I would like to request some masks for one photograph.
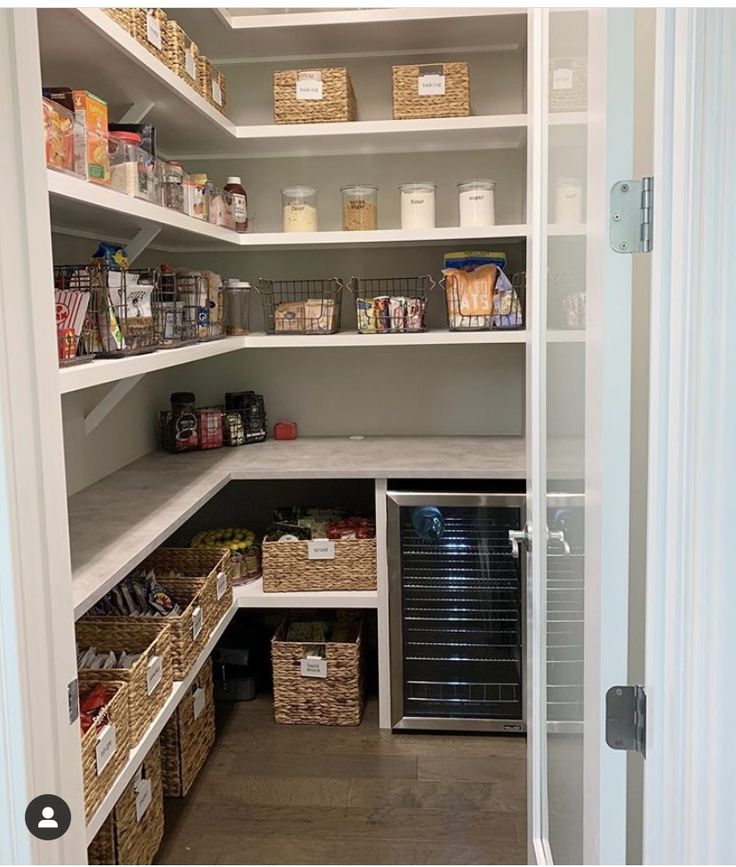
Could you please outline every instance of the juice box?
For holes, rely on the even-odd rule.
[[[74,90],[72,94],[78,130],[75,145],[75,160],[77,171],[91,181],[103,184],[109,184],[110,174],[108,148],[108,115],[106,102],[86,91]]]

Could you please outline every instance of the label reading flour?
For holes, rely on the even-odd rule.
[[[560,68],[553,71],[552,80],[552,86],[553,90],[569,90],[573,89],[573,72],[572,68]]]
[[[308,541],[308,559],[313,560],[330,560],[335,558],[335,548],[334,541],[326,539],[317,539]]]
[[[203,624],[203,616],[201,607],[197,606],[194,610],[192,616],[192,630],[193,640],[196,640],[199,636],[202,630]]]
[[[307,657],[301,660],[301,674],[303,677],[326,678],[327,674],[327,664],[326,660],[319,657]]]
[[[418,96],[445,96],[445,74],[427,74],[419,75],[418,80]]]
[[[193,53],[191,49],[185,49],[184,57],[185,59],[185,70],[188,76],[196,81],[197,77],[196,70],[196,66]]]
[[[155,16],[152,11],[148,11],[146,15],[146,37],[149,43],[150,43],[160,51],[162,48],[161,26],[159,21]]]
[[[147,667],[147,694],[150,696],[161,682],[163,673],[163,667],[162,658],[159,656],[154,656],[149,661]]]
[[[193,717],[195,721],[201,714],[205,706],[205,690],[201,688],[197,688],[194,693],[193,700]]]
[[[101,774],[109,763],[116,750],[116,730],[114,726],[108,724],[97,734],[96,757],[96,768],[98,777]]]
[[[323,100],[323,85],[321,71],[317,70],[311,71],[302,71],[297,73],[296,88],[296,100]]]

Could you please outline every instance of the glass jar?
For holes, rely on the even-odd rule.
[[[162,166],[162,173],[161,177],[162,189],[162,204],[168,208],[183,213],[185,212],[184,186],[185,173],[181,164],[176,162],[164,162]]]
[[[555,192],[555,200],[554,223],[571,224],[581,223],[583,219],[583,183],[581,178],[561,178],[556,181]]]
[[[465,227],[495,226],[495,180],[489,179],[476,179],[458,183],[460,226]]]
[[[377,197],[378,187],[374,185],[351,185],[341,187],[343,216],[343,229],[347,231],[362,230],[372,230],[377,228]]]
[[[171,394],[171,409],[162,413],[162,445],[168,451],[178,453],[198,449],[198,422],[195,407],[195,397],[193,393],[187,392],[177,392]]]
[[[436,185],[428,182],[417,182],[400,185],[400,203],[401,229],[431,229],[435,227],[435,201]]]
[[[237,336],[249,334],[249,300],[251,287],[249,282],[235,279],[228,279],[224,282],[226,334]]]
[[[295,186],[282,189],[283,227],[283,232],[312,232],[317,231],[318,224],[317,213],[317,189],[305,186]]]
[[[208,186],[208,176],[203,173],[186,175],[184,183],[186,213],[195,218],[204,220],[208,220],[209,213]]]

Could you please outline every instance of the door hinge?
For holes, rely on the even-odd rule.
[[[74,678],[68,685],[68,700],[69,720],[70,724],[74,723],[77,719],[79,715],[79,692],[78,679]]]
[[[646,758],[646,694],[643,686],[614,686],[606,692],[606,743],[613,749],[639,752]]]
[[[619,253],[651,252],[653,237],[653,177],[645,177],[639,180],[633,179],[620,181],[614,184],[611,190],[609,231],[611,248]]]

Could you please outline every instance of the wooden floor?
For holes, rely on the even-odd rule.
[[[487,736],[400,735],[378,730],[376,701],[370,702],[360,728],[288,726],[274,724],[269,697],[246,703],[234,703],[220,725],[214,750],[186,799],[166,801],[166,833],[157,861],[162,864],[474,864],[526,863],[525,740],[517,737]]]

